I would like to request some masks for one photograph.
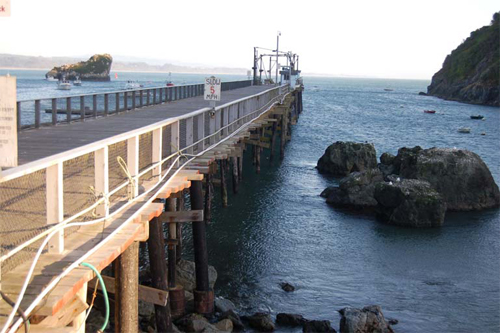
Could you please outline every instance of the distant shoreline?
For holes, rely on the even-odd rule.
[[[158,73],[162,74],[162,73],[166,74],[170,73],[181,74],[211,74],[234,75],[239,75],[246,76],[246,73],[239,73],[217,72],[218,73],[210,72],[186,72],[178,71],[180,72],[174,71],[145,71],[127,70],[123,69],[125,70],[111,70],[111,73]],[[0,67],[0,70],[22,70],[27,71],[31,70],[42,71],[50,71],[50,68],[33,68],[11,67]]]

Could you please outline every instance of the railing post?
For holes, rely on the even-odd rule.
[[[170,140],[172,147],[172,153],[174,153],[174,150],[179,150],[180,144],[179,134],[180,132],[180,121],[176,121],[170,125],[171,127],[171,142]],[[179,162],[177,162],[176,165],[177,167],[179,164]]]
[[[97,95],[93,95],[93,117],[96,118],[97,116]]]
[[[124,92],[124,111],[127,111],[128,109],[128,92]]]
[[[147,95],[146,100],[146,106],[149,106],[150,104],[150,94],[151,90],[149,89],[147,89],[146,92]]]
[[[108,153],[108,146],[95,151],[94,159],[95,167],[95,194],[99,197],[103,196],[105,198],[103,202],[96,209],[96,214],[100,217],[104,217],[109,215],[109,202],[107,198],[109,191],[109,176]]]
[[[136,109],[136,92],[134,91],[132,91],[132,109]]]
[[[163,103],[163,89],[165,88],[160,88],[159,91],[159,104]]]
[[[198,129],[198,136],[197,134],[198,140],[201,140],[199,144],[198,152],[203,151],[205,148],[205,139],[204,141],[205,135],[205,115],[204,113],[198,116],[198,126],[197,131]]]
[[[51,166],[46,169],[46,200],[47,224],[56,224],[62,222],[64,217],[63,196],[63,163],[61,162]],[[48,249],[49,253],[61,254],[64,250],[64,231],[62,230],[56,233],[48,242]]]
[[[162,157],[162,132],[163,134],[162,128],[157,128],[159,129],[153,130],[152,143],[152,163],[155,164],[161,161]],[[152,176],[155,177],[160,177],[161,175],[162,170],[162,166],[160,163],[157,167],[153,168],[152,172]]]
[[[116,105],[115,109],[116,113],[119,113],[120,109],[120,102],[119,97],[120,99],[119,93],[114,94],[116,95]]]
[[[143,105],[143,90],[140,90],[139,95],[140,95],[140,99],[139,106],[142,107]]]
[[[221,116],[222,109],[220,109],[215,111],[215,131],[219,131],[221,128],[221,124],[222,114]],[[219,142],[221,138],[221,132],[219,132],[216,136],[215,134],[216,142]]]
[[[153,104],[157,104],[157,89],[155,89],[157,88],[153,89]]]
[[[228,135],[229,131],[229,130],[226,126],[229,124],[229,112],[231,108],[231,106],[230,106],[223,109],[222,118],[222,125],[223,129],[225,126],[226,128],[222,130],[223,137],[225,137]]]
[[[71,121],[72,116],[71,109],[71,97],[67,97],[66,100],[66,120],[69,124]]]
[[[109,106],[108,104],[109,100],[109,96],[108,94],[104,94],[104,115],[107,116],[108,116],[109,110]]]
[[[52,100],[52,125],[55,125],[57,122],[57,100],[58,99],[54,98]]]
[[[40,100],[35,100],[35,128],[39,128],[40,126],[41,117],[41,113]]]
[[[139,136],[135,136],[128,139],[127,142],[127,164],[130,175],[133,177],[133,185],[131,191],[129,193],[131,197],[137,197],[139,193],[139,188],[138,186],[139,182],[137,178],[135,178],[139,172]]]
[[[193,132],[194,128],[193,125],[194,125],[193,121],[193,117],[191,117],[186,119],[186,147],[187,147],[193,144]],[[186,151],[188,154],[192,154],[195,148],[191,147],[186,150]]]
[[[85,101],[84,96],[80,96],[80,117],[82,121],[84,121],[85,115]]]
[[[214,144],[216,139],[214,134],[216,130],[216,120],[215,113],[214,115],[209,117],[209,131],[208,135],[210,135],[209,142],[210,145]]]

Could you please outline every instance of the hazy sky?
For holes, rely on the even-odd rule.
[[[489,23],[494,12],[500,10],[500,3],[496,0],[368,1],[262,1],[258,0],[244,1],[191,0],[187,1],[147,0],[135,1],[119,0],[11,0],[12,13],[10,18],[0,17],[0,53],[49,56],[78,56],[99,53],[221,66],[252,68],[253,46],[276,48],[276,32],[281,30],[280,49],[299,53],[302,73],[311,73],[373,77],[429,79],[441,66],[446,56],[474,30]]]

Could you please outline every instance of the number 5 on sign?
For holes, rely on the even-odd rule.
[[[204,100],[215,101],[220,101],[221,97],[221,79],[220,79],[213,76],[205,79],[204,92]]]

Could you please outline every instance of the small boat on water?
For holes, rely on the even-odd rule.
[[[175,85],[174,84],[171,79],[171,74],[169,71],[169,77],[167,81],[166,80],[166,85],[167,87],[171,87]]]
[[[437,113],[436,112],[435,110],[424,110],[424,113],[433,114]]]
[[[484,119],[484,116],[482,115],[471,115],[470,117],[471,119],[480,120]]]
[[[59,80],[56,78],[51,76],[47,76],[45,79],[47,81],[52,82],[56,82]]]
[[[71,85],[70,81],[69,81],[65,79],[62,79],[58,81],[57,88],[59,90],[71,90]]]
[[[125,86],[125,89],[129,90],[132,89],[136,89],[141,88],[141,86],[138,82],[129,80],[129,82],[128,80]]]
[[[458,132],[461,133],[470,133],[471,129],[470,131],[470,128],[466,127],[462,127],[458,129]]]
[[[76,86],[81,86],[82,84],[82,82],[80,78],[79,77],[73,81],[73,85]]]
[[[389,91],[387,92],[392,91],[393,91],[393,89],[387,88],[385,88],[384,91]]]

